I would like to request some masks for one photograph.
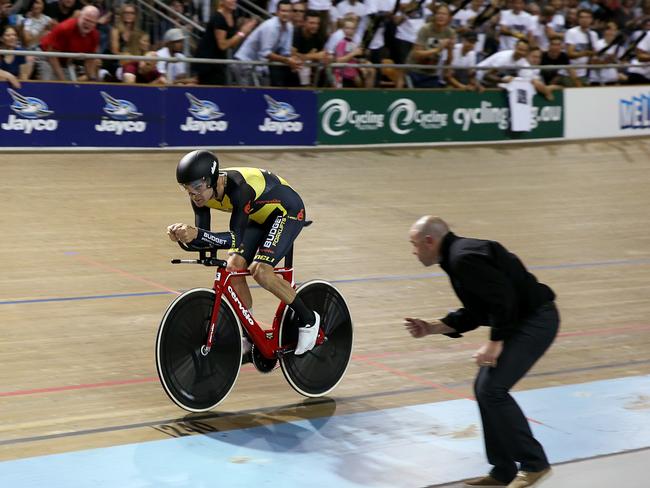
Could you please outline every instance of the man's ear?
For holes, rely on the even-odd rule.
[[[426,235],[425,237],[425,241],[428,246],[433,246],[431,245],[435,244],[435,239],[430,235]]]

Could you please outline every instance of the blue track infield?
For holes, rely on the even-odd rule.
[[[331,416],[264,426],[17,460],[0,463],[2,486],[28,488],[72,488],[213,487],[412,488],[445,483],[484,473],[488,468],[484,454],[477,405],[471,400],[458,400],[335,416],[336,405],[333,399]],[[543,444],[552,463],[556,463],[650,447],[650,375],[523,391],[515,394],[527,416],[544,424],[531,424],[536,436]]]

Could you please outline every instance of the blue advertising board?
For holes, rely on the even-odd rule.
[[[166,90],[165,98],[167,106],[163,142],[169,146],[230,146],[315,145],[317,134],[315,114],[316,106],[316,95],[313,91],[293,90],[275,90],[224,88],[218,88],[186,87],[171,87]]]
[[[317,136],[316,113],[316,93],[305,90],[268,90],[258,89],[187,87],[152,87],[144,85],[39,83],[24,83],[20,90],[3,87],[0,91],[0,147],[167,147],[230,146],[315,145]]]
[[[9,88],[0,91],[0,147],[28,147],[39,146],[62,147],[158,147],[160,140],[164,110],[162,91],[158,89],[146,89],[116,85],[88,85],[24,83],[20,91]]]

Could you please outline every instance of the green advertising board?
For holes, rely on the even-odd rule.
[[[554,101],[548,101],[539,95],[535,95],[531,112],[533,130],[529,132],[510,132],[510,113],[506,91],[492,91],[481,93],[453,91],[383,91],[337,90],[320,92],[318,96],[319,145],[403,143],[418,143],[488,141],[558,138],[563,136],[563,100],[561,92],[556,92]]]

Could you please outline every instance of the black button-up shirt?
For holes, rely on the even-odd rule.
[[[453,288],[464,307],[448,314],[442,321],[460,333],[472,330],[481,325],[491,326],[491,340],[503,340],[508,338],[516,329],[522,320],[544,304],[554,300],[555,295],[549,287],[537,281],[534,275],[528,272],[521,261],[497,242],[461,237],[449,232],[443,239],[440,250],[440,266],[449,276]],[[460,337],[460,334],[450,333],[449,337]]]

